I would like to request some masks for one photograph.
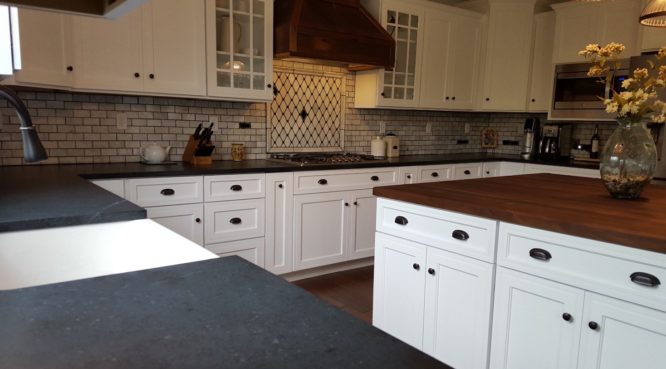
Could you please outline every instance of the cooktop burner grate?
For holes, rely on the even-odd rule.
[[[347,153],[287,153],[285,154],[271,154],[270,159],[274,161],[287,162],[303,166],[307,165],[328,164],[347,164],[373,162],[383,161],[370,155]]]

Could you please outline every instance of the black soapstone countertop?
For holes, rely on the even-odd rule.
[[[237,257],[230,257],[149,270],[16,290],[0,292],[0,368],[23,369],[233,369],[237,368],[312,369],[318,368],[355,369],[451,368],[354,317],[317,299],[307,292]]]
[[[424,155],[405,156],[373,162],[346,164],[329,164],[300,166],[289,163],[266,160],[247,160],[242,162],[218,161],[209,166],[195,166],[185,163],[179,163],[172,165],[145,165],[138,163],[57,165],[9,166],[0,167],[0,232],[14,231],[139,219],[146,218],[145,210],[102,189],[88,182],[87,179],[105,179],[124,178],[261,173],[383,167],[426,165],[473,162],[507,161],[588,168],[598,168],[598,165],[586,163],[575,163],[568,160],[556,161],[521,160],[518,155],[496,155],[480,153]]]

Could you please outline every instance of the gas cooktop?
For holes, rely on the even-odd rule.
[[[359,163],[380,162],[384,161],[386,159],[377,159],[373,156],[369,155],[339,152],[338,152],[336,153],[296,153],[274,154],[270,155],[270,160],[289,163],[302,166],[312,165],[351,164]]]

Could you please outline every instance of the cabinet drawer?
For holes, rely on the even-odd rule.
[[[297,173],[294,174],[295,186],[294,194],[299,194],[321,192],[328,192],[346,190],[367,189],[375,187],[398,184],[398,171],[394,168],[389,168],[383,169],[379,168],[370,170],[354,170],[324,171]]]
[[[203,202],[203,178],[199,176],[195,177],[150,178],[132,179],[126,180],[126,194],[128,200],[140,206],[147,207],[156,206],[186,204]]]
[[[215,203],[206,203],[204,207],[205,231],[205,245],[222,242],[246,239],[264,236],[265,210],[265,202],[262,198],[261,199],[247,200],[231,201]]]
[[[453,179],[453,165],[448,165],[442,166],[441,164],[436,166],[424,166],[419,168],[419,174],[420,182],[431,182],[444,181]]]
[[[470,163],[468,164],[459,164],[455,165],[454,170],[454,179],[458,180],[467,179],[479,178],[483,176],[483,163]]]
[[[494,262],[497,221],[481,218],[473,217],[457,213],[380,198],[378,204],[376,230],[380,232],[415,241],[441,249],[489,262]]]
[[[221,257],[238,256],[243,258],[261,267],[264,267],[264,259],[265,239],[264,237],[250,239],[226,242],[206,245],[205,248]]]
[[[504,223],[500,223],[497,264],[503,266],[603,294],[656,308],[662,311],[666,309],[666,255],[572,236]],[[659,279],[660,285],[652,287],[644,285],[654,278]]]
[[[204,176],[204,198],[206,202],[261,198],[265,197],[265,174],[255,174],[253,175],[231,175],[209,176]]]

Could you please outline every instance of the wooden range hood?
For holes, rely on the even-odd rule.
[[[350,70],[365,70],[381,68],[393,69],[395,60],[395,40],[361,5],[359,0],[275,0],[274,45],[274,55],[276,59],[289,59],[302,58],[336,62],[347,64]]]

